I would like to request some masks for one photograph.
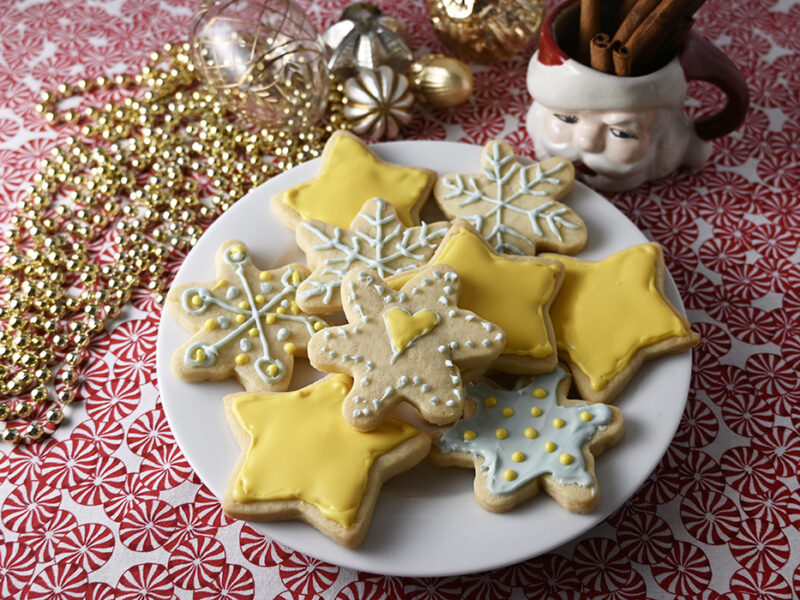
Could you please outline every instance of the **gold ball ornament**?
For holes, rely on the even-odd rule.
[[[525,48],[540,28],[544,0],[429,0],[428,5],[430,20],[438,37],[452,52],[465,61],[488,65],[510,58]]]
[[[325,47],[318,33],[301,8],[291,0],[206,0],[192,20],[190,39],[192,61],[203,82],[229,105],[243,110],[253,121],[271,127],[300,130],[319,121],[326,112],[329,84]]]
[[[457,59],[439,54],[432,54],[419,59],[411,65],[409,73],[410,86],[420,101],[436,108],[444,108],[453,107],[463,103],[470,97],[474,89],[474,81],[472,72],[466,64]]]
[[[382,66],[374,70],[361,70],[358,76],[349,79],[345,82],[344,91],[346,102],[344,108],[344,116],[355,133],[366,136],[373,140],[392,139],[398,135],[401,127],[411,121],[414,99],[407,77],[396,73],[389,66]]]

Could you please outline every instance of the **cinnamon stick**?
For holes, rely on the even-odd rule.
[[[622,0],[615,13],[612,22],[611,31],[616,31],[627,16],[638,0]]]
[[[614,68],[616,75],[626,77],[631,75],[631,58],[627,47],[624,46],[618,42],[612,42],[612,46],[611,51]]]
[[[605,73],[614,74],[614,68],[611,51],[611,41],[609,36],[604,33],[599,33],[591,39],[591,68]]]
[[[591,46],[591,40],[600,32],[601,24],[601,6],[602,0],[581,0],[580,9],[579,55],[579,60],[585,64],[590,64]]]
[[[613,37],[613,42],[619,42],[620,45],[625,45],[634,32],[645,20],[649,15],[663,0],[636,0],[633,5],[627,13]]]

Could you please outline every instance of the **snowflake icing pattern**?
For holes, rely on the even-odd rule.
[[[304,250],[310,263],[317,266],[306,280],[299,285],[297,299],[302,308],[310,312],[332,312],[341,308],[339,289],[345,275],[351,268],[362,267],[373,269],[383,278],[417,268],[428,261],[449,227],[449,223],[422,224],[416,227],[405,227],[398,218],[395,208],[379,197],[366,202],[348,230],[317,221],[305,221],[297,228],[297,244]]]
[[[568,159],[557,157],[541,163],[524,166],[517,161],[510,146],[504,142],[494,141],[487,145],[482,154],[482,173],[466,176],[455,174],[441,178],[436,187],[436,195],[442,209],[449,218],[462,218],[468,221],[497,252],[511,254],[535,254],[537,250],[546,249],[562,253],[575,253],[585,245],[587,237],[585,224],[577,214],[559,201],[571,190],[574,180],[574,168]]]

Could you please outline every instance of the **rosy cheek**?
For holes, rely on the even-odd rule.
[[[635,162],[641,159],[646,155],[649,148],[649,137],[643,136],[639,139],[623,139],[615,136],[609,132],[607,137],[605,151],[606,155],[611,159],[617,162],[625,164]]]
[[[572,132],[574,125],[565,123],[553,115],[548,115],[546,118],[546,125],[545,127],[547,138],[556,143],[563,143],[570,142],[572,137]]]

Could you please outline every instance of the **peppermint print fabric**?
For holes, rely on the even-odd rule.
[[[697,172],[685,170],[630,193],[611,195],[611,201],[664,248],[665,258],[703,343],[695,350],[690,397],[678,434],[655,472],[615,515],[580,538],[547,554],[498,571],[438,579],[395,578],[351,571],[301,555],[226,517],[176,446],[161,407],[155,371],[156,334],[161,311],[148,292],[139,292],[125,311],[92,346],[81,370],[83,402],[72,409],[69,420],[48,443],[0,450],[0,597],[12,599],[223,599],[273,598],[284,600],[616,599],[791,600],[800,586],[800,243],[800,0],[710,0],[698,14],[696,27],[729,55],[745,72],[752,99],[746,120],[736,132],[715,142],[712,160]],[[49,128],[32,109],[40,92],[67,80],[137,70],[154,48],[186,38],[193,0],[26,0],[0,0],[0,230],[4,230],[40,159],[71,130]],[[520,155],[534,156],[523,122],[530,100],[525,87],[525,70],[532,48],[519,57],[475,74],[476,93],[462,108],[435,112],[418,109],[403,139],[445,139],[483,145],[495,137],[505,137]],[[428,25],[424,1],[375,2],[406,25],[407,44],[419,54],[444,51]],[[301,0],[319,29],[336,20],[347,0]],[[725,101],[714,88],[693,84],[690,111],[695,111]],[[90,99],[96,104],[118,96],[109,90]]]

